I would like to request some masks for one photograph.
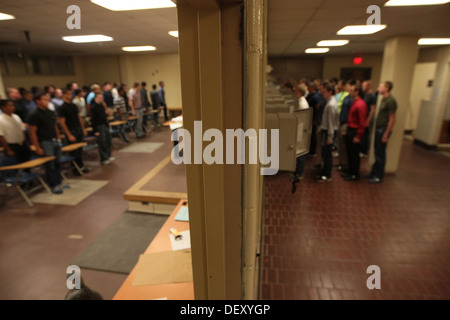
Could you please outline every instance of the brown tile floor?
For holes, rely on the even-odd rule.
[[[332,182],[324,183],[315,182],[314,158],[308,158],[304,180],[300,183],[296,194],[292,194],[289,174],[283,173],[265,180],[265,202],[263,260],[261,298],[281,300],[314,299],[450,299],[450,160],[440,153],[424,150],[405,140],[399,168],[396,176],[388,176],[381,185],[371,185],[365,180],[354,182],[343,181],[338,170],[334,169]],[[370,276],[366,271],[370,265],[379,265],[381,272],[381,290],[369,290],[365,283]],[[367,172],[369,168],[365,158],[362,170]]]
[[[85,164],[92,170],[84,178],[95,180],[109,180],[108,184],[75,207],[39,204],[32,208],[28,207],[14,190],[9,191],[10,196],[4,206],[0,207],[0,300],[39,300],[44,299],[59,300],[63,299],[67,291],[65,280],[66,267],[129,207],[122,194],[170,153],[172,146],[170,139],[170,129],[162,128],[138,142],[162,142],[166,144],[155,153],[133,153],[119,152],[124,146],[118,138],[113,139],[113,155],[118,159],[111,165],[106,167],[100,166],[98,152],[94,150],[85,154]],[[82,275],[87,285],[101,293],[104,299],[111,299],[125,279],[126,275],[82,269]],[[83,235],[81,240],[68,239],[70,235]]]

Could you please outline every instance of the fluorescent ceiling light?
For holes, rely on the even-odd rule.
[[[140,10],[165,8],[176,7],[176,5],[172,1],[168,0],[150,0],[152,1],[146,0],[91,0],[91,2],[98,5],[110,10],[115,11]]]
[[[309,54],[320,53],[325,53],[329,51],[329,48],[309,48],[305,50],[305,53],[311,53]]]
[[[420,45],[450,45],[450,38],[423,38],[418,41],[419,46]]]
[[[84,35],[82,36],[67,36],[63,37],[63,40],[76,43],[83,43],[98,42],[113,41],[113,38],[108,36],[102,35]]]
[[[169,33],[168,31],[169,35],[174,36],[172,37],[177,37],[177,39],[179,35],[178,31],[169,31]]]
[[[132,46],[128,47],[122,47],[123,52],[124,51],[131,52],[150,51],[155,51],[156,49],[156,47],[152,46]]]
[[[382,30],[386,28],[388,26],[384,25],[350,25],[352,26],[347,26],[343,28],[336,33],[339,35],[356,35],[373,34]]]
[[[0,20],[11,20],[16,18],[12,15],[7,14],[3,13],[0,13]]]
[[[384,6],[411,6],[430,5],[437,5],[444,4],[450,2],[449,0],[389,0],[391,1],[386,2]]]
[[[343,46],[348,44],[350,42],[347,40],[324,40],[317,43],[317,46],[321,47],[336,46]]]

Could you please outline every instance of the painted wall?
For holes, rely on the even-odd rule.
[[[429,81],[434,80],[436,72],[437,62],[425,62],[416,64],[415,68],[410,96],[410,103],[407,115],[405,130],[415,130],[417,125],[418,118],[421,106],[422,100],[430,100],[432,92],[432,86],[429,86]]]
[[[437,64],[432,91],[429,103],[424,104],[420,109],[419,113],[419,117],[414,138],[431,146],[435,146],[438,144],[443,122],[450,117],[450,113],[448,110],[450,95],[450,46],[442,46],[437,48],[422,50],[417,61],[422,62],[434,62]]]
[[[181,107],[181,82],[179,56],[178,54],[129,54],[125,55],[116,55],[82,56],[74,57],[74,75],[66,76],[31,76],[27,75],[19,76],[3,76],[4,87],[23,87],[30,90],[32,86],[43,87],[50,84],[53,84],[58,87],[65,87],[68,82],[75,81],[80,85],[90,85],[95,82],[102,83],[106,81],[111,82],[119,82],[126,83],[130,89],[134,82],[147,82],[147,87],[150,91],[152,84],[157,84],[161,80],[165,82],[166,100],[168,106]]]
[[[290,79],[294,79],[298,81],[303,78],[311,79],[316,78],[322,77],[323,65],[323,58],[283,58],[269,57],[268,61],[269,65],[271,65],[273,69],[271,76],[274,76],[277,80],[281,81]]]

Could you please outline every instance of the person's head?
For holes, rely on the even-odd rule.
[[[143,81],[142,83],[141,81],[141,86],[142,88],[146,88],[147,84],[147,83]]]
[[[164,81],[160,81],[159,84],[160,87],[164,88],[165,84]]]
[[[62,98],[64,102],[69,103],[73,102],[72,101],[72,99],[73,95],[71,90],[69,89],[64,89],[63,91],[62,89],[62,94],[63,94]]]
[[[337,81],[336,88],[336,92],[347,91],[345,90],[346,88],[346,81],[341,79],[342,80]]]
[[[74,92],[75,96],[78,97],[83,97],[83,93],[84,94],[82,89],[76,89]]]
[[[382,95],[387,94],[389,94],[393,88],[393,83],[389,81],[381,82],[378,88],[378,93]]]
[[[101,89],[100,91],[100,85],[96,84],[93,84],[91,87],[91,91],[95,93],[100,93]]]
[[[140,88],[140,84],[137,82],[135,83],[134,84],[133,88],[137,90],[141,89]]]
[[[99,91],[99,93],[96,93],[95,96],[94,100],[97,104],[101,104],[103,101],[103,93],[102,95]]]
[[[0,100],[0,110],[4,113],[8,115],[12,115],[14,113],[15,109],[15,107],[12,101],[10,100]]]
[[[346,92],[350,92],[350,88],[355,85],[356,85],[356,82],[354,81],[346,81],[345,84],[345,90]]]
[[[61,89],[57,88],[58,89],[55,89],[54,93],[54,97],[58,99],[62,99],[63,97],[63,93]]]
[[[20,94],[18,89],[13,87],[10,87],[6,89],[8,97],[12,100],[15,101],[21,100],[20,99],[22,98]]]
[[[50,98],[50,97],[47,93],[43,92],[40,92],[34,96],[34,100],[37,106],[42,109],[47,109],[49,104]]]
[[[33,96],[39,92],[43,91],[39,88],[40,87],[34,86],[31,88],[31,92],[32,96]]]
[[[333,85],[326,81],[322,82],[321,82],[319,86],[319,91],[322,96],[325,96],[325,90],[327,87],[331,87],[333,88],[333,92],[335,92],[335,87]]]
[[[49,85],[45,87],[44,90],[47,93],[52,96],[54,93],[56,89],[57,88],[53,85]]]
[[[349,94],[351,98],[355,99],[359,97],[361,97],[363,91],[362,90],[362,86],[358,84],[354,83],[356,84],[350,85],[349,90]]]
[[[78,83],[77,83],[73,81],[67,84],[67,89],[73,92],[78,89]]]
[[[335,87],[330,83],[323,83],[322,86],[322,95],[323,95],[325,99],[330,99],[335,93]]]
[[[365,80],[362,84],[362,90],[365,92],[370,92],[372,89],[372,84],[371,80]]]
[[[103,90],[107,92],[111,91],[112,88],[111,83],[107,82],[106,81],[103,85]]]
[[[30,101],[34,100],[33,99],[33,95],[32,92],[26,91],[23,96],[25,100]]]
[[[157,89],[157,85],[155,84],[153,84],[152,87],[153,90],[156,90]]]
[[[294,91],[297,97],[301,98],[302,97],[306,95],[307,89],[306,85],[304,84],[300,84],[296,86]]]
[[[118,88],[118,92],[119,96],[123,97],[125,93],[125,88],[122,86]]]
[[[317,92],[317,86],[312,82],[310,82],[308,86],[308,91],[312,93],[313,94]]]

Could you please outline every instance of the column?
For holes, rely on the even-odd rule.
[[[389,141],[387,149],[387,153],[386,174],[393,174],[397,171],[401,154],[407,114],[409,107],[409,100],[414,70],[418,57],[418,36],[397,36],[387,40],[385,46],[380,81],[393,81],[394,87],[391,93],[397,102],[396,123]]]

